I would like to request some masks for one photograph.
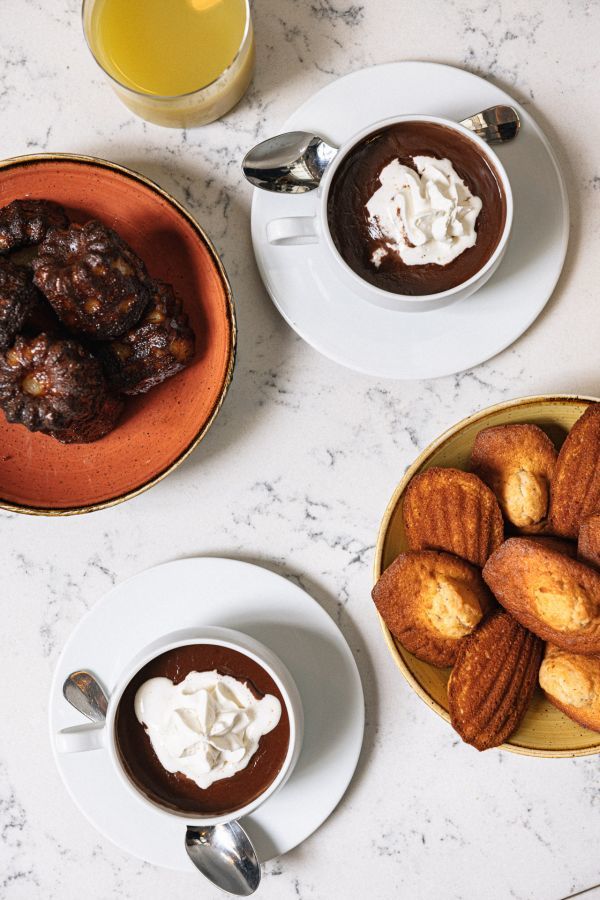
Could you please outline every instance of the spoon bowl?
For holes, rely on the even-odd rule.
[[[207,879],[220,888],[236,896],[250,896],[258,889],[261,878],[261,867],[255,850],[246,832],[237,820],[226,823],[208,826],[188,826],[185,840],[185,844],[188,855],[196,867]]]
[[[105,721],[108,705],[108,699],[103,689],[95,677],[85,670],[81,670],[72,673],[67,677],[63,685],[63,694],[66,700],[77,710],[93,722],[101,723]]]
[[[338,148],[327,143],[324,139],[309,132],[297,131],[274,136],[257,145],[246,154],[242,164],[244,175],[251,184],[262,189],[282,193],[303,193],[317,188],[325,170],[337,153]]]

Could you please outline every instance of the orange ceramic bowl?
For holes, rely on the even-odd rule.
[[[93,444],[63,445],[48,436],[30,433],[22,425],[8,425],[0,411],[0,508],[32,514],[64,515],[92,511],[129,499],[160,481],[190,454],[206,433],[219,410],[232,377],[236,339],[235,316],[229,283],[216,251],[201,227],[177,201],[148,179],[116,164],[93,158],[59,154],[46,154],[10,159],[0,163],[0,206],[22,197],[46,198],[63,204],[75,222],[96,218],[118,231],[146,263],[151,276],[171,283],[182,300],[196,335],[196,356],[190,367],[144,395],[127,400],[125,413],[114,431]]]

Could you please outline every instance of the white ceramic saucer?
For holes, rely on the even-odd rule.
[[[50,733],[55,759],[62,778],[77,807],[104,836],[131,854],[156,865],[184,871],[195,871],[184,849],[185,826],[150,811],[118,781],[104,749],[74,754],[58,754],[54,736],[62,729],[85,721],[62,697],[62,683],[70,672],[84,667],[94,673],[110,692],[130,660],[145,646],[173,631],[211,624],[234,628],[262,641],[278,655],[291,672],[301,693],[305,717],[305,735],[300,759],[286,786],[244,821],[263,862],[282,854],[301,843],[324,822],[343,796],[356,767],[362,743],[364,724],[364,699],[359,675],[352,653],[338,628],[318,603],[292,582],[255,565],[225,559],[197,558],[172,562],[146,571],[115,587],[82,620],[65,646],[55,672],[50,695]]]
[[[272,218],[315,214],[316,192],[300,195],[278,195],[255,189],[252,207],[252,237],[257,262],[264,282],[277,308],[295,331],[322,354],[347,367],[379,377],[410,379],[438,377],[473,367],[500,352],[518,338],[538,316],[551,295],[562,268],[567,246],[569,221],[566,191],[557,162],[548,140],[529,114],[506,93],[482,78],[453,67],[423,62],[398,62],[354,72],[330,84],[308,100],[276,131],[311,130],[338,145],[372,122],[402,114],[421,113],[461,120],[470,114],[499,103],[517,107],[523,126],[515,141],[495,148],[509,175],[514,195],[515,213],[512,237],[504,261],[489,282],[471,297],[434,312],[396,312],[379,308],[355,296],[339,279],[321,244],[274,246],[266,241],[266,225]]]

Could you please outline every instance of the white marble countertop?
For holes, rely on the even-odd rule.
[[[248,98],[222,122],[187,133],[166,130],[137,121],[114,97],[89,55],[81,35],[78,0],[2,0],[0,7],[0,113],[2,156],[47,150],[89,153],[129,165],[160,182],[196,214],[214,239],[232,279],[240,326],[238,369],[224,409],[206,440],[181,468],[151,491],[114,509],[82,517],[50,519],[1,514],[0,669],[0,896],[6,900],[222,897],[195,876],[162,871],[128,857],[98,835],[76,810],[55,772],[47,737],[47,694],[56,658],[75,624],[112,584],[155,563],[195,554],[239,556],[299,579],[339,623],[360,665],[367,701],[367,730],[359,770],[345,799],[325,825],[302,846],[268,866],[260,896],[266,898],[407,898],[555,900],[599,882],[600,779],[598,758],[550,761],[525,758],[497,751],[477,755],[411,693],[384,647],[369,596],[374,544],[379,521],[392,489],[417,452],[446,427],[470,412],[501,399],[548,391],[599,393],[598,239],[600,194],[597,37],[600,29],[598,1],[432,0],[401,4],[394,0],[255,0],[258,70]],[[292,333],[270,303],[258,278],[249,241],[250,188],[240,177],[239,161],[250,144],[271,134],[298,104],[334,77],[364,66],[403,58],[429,59],[466,67],[497,82],[527,106],[552,140],[565,169],[572,211],[571,243],[564,275],[543,316],[512,348],[475,370],[429,383],[380,382],[345,370],[319,356]]]

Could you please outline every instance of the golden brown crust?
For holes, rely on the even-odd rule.
[[[560,451],[551,482],[550,525],[552,532],[561,536],[577,539],[580,526],[585,519],[596,512],[600,512],[600,404],[591,404],[572,428]]]
[[[479,432],[475,440],[471,456],[471,468],[493,491],[507,521],[524,533],[542,531],[546,525],[549,501],[549,484],[555,467],[557,452],[551,440],[539,427],[531,424],[509,424],[486,428]]]
[[[452,725],[463,740],[481,751],[501,744],[515,731],[526,711],[536,685],[544,643],[518,624],[507,612],[499,611],[489,616],[476,631],[462,641],[448,687],[449,707]]]
[[[476,475],[451,468],[439,468],[433,467],[413,477],[406,491],[403,508],[403,515],[408,545],[411,550],[436,549],[454,554],[478,566],[483,566],[488,558],[501,544],[504,536],[502,515],[494,494]]]
[[[481,619],[493,606],[494,602],[477,569],[461,559],[446,553],[434,551],[420,551],[401,553],[383,573],[373,589],[372,596],[378,610],[392,634],[412,653],[420,659],[440,667],[453,665],[461,642],[477,625]]]
[[[553,549],[571,558],[578,558],[577,545],[573,542],[565,539],[559,538],[549,535],[528,535],[528,539],[539,543],[543,546]]]
[[[594,731],[600,731],[600,658],[570,653],[548,643],[546,647],[545,657],[539,672],[539,682],[548,700],[567,716],[579,724]]]
[[[587,655],[600,653],[600,573],[541,542],[525,538],[512,538],[505,542],[499,550],[491,556],[483,570],[483,577],[497,599],[520,623],[543,639],[549,641],[566,650]]]
[[[577,549],[578,558],[583,562],[600,569],[600,513],[586,518],[581,524],[578,538]]]

